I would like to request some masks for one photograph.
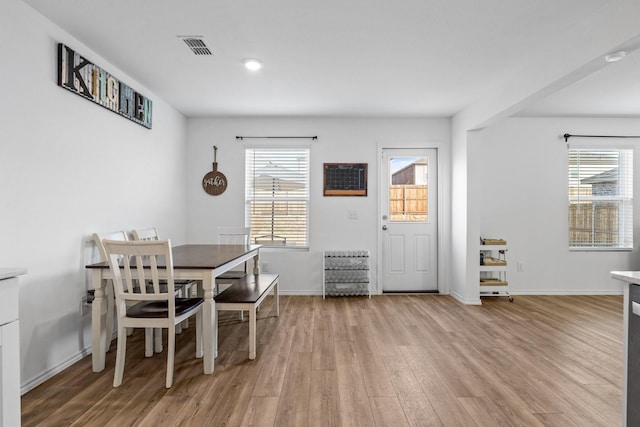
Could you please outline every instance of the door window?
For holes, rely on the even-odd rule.
[[[424,157],[391,157],[389,170],[391,175],[388,195],[389,197],[389,222],[429,222],[428,199],[428,159]]]

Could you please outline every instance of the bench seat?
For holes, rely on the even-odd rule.
[[[266,296],[272,291],[275,299],[276,315],[279,316],[279,306],[278,283],[279,275],[266,273],[257,275],[249,274],[214,297],[217,311],[249,311],[249,359],[255,359],[256,355],[256,311]],[[215,317],[217,322],[218,316]]]

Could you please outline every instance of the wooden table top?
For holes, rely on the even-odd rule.
[[[213,269],[239,258],[248,253],[259,249],[262,245],[239,245],[217,244],[187,244],[174,247],[172,249],[174,269]],[[108,262],[100,262],[93,264],[87,265],[86,268],[109,268]],[[158,261],[161,267],[162,260]]]

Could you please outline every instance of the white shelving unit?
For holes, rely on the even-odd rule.
[[[370,283],[369,272],[369,250],[327,250],[323,252],[323,299],[326,295],[335,296],[371,296],[369,284]]]
[[[513,302],[513,297],[509,294],[507,276],[507,263],[506,256],[508,249],[507,244],[492,245],[480,245],[480,296],[507,296],[509,301]]]

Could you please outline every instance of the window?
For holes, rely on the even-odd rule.
[[[251,241],[266,246],[304,248],[308,247],[309,189],[309,148],[249,148],[245,150],[246,164],[245,195],[246,206],[245,210],[246,224],[251,227]]]
[[[570,149],[568,157],[569,199],[569,247],[576,249],[588,248],[603,249],[632,249],[633,242],[633,149],[608,149],[584,148],[582,149]]]

